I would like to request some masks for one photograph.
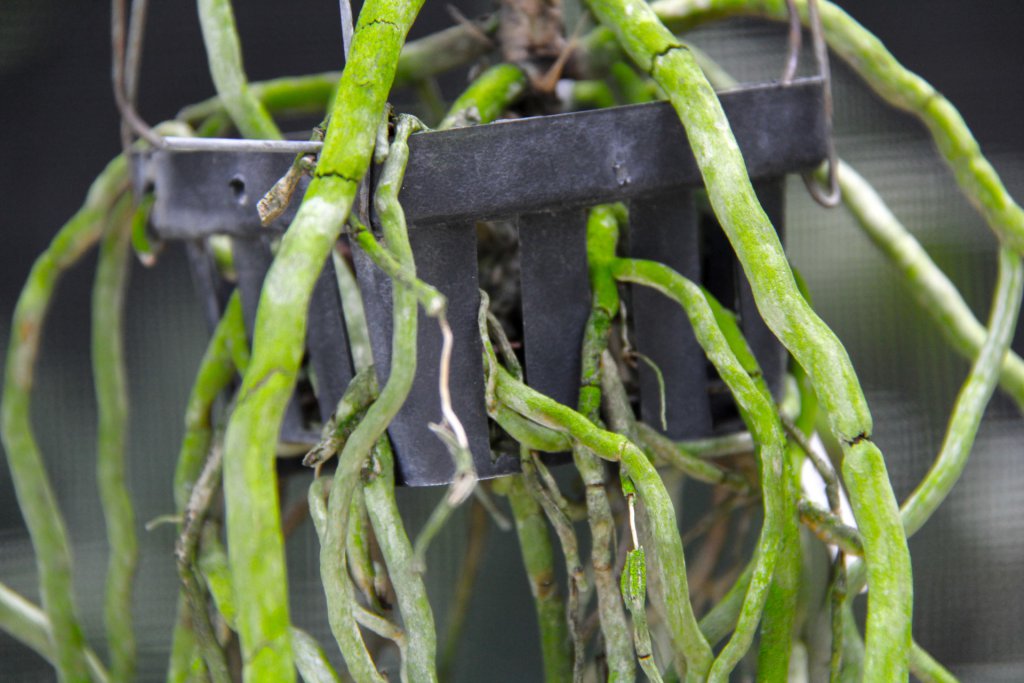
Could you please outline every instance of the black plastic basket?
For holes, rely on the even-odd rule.
[[[785,356],[756,311],[750,289],[715,218],[694,203],[702,182],[679,119],[666,102],[568,114],[514,120],[448,131],[416,134],[410,140],[410,160],[400,197],[408,222],[419,276],[449,297],[448,319],[456,339],[451,374],[452,402],[468,433],[478,475],[485,479],[519,470],[516,457],[492,457],[484,398],[482,358],[477,322],[479,288],[475,221],[484,219],[511,218],[518,228],[525,377],[532,387],[572,406],[578,394],[582,332],[591,306],[585,244],[587,207],[618,200],[629,203],[628,251],[634,257],[658,259],[705,286],[739,315],[742,327],[773,391],[779,391]],[[195,280],[211,323],[218,320],[228,292],[205,246],[205,239],[218,233],[231,236],[245,320],[251,331],[263,279],[271,260],[269,241],[294,216],[294,205],[270,228],[261,227],[255,203],[289,167],[293,152],[185,151],[160,150],[149,155],[139,170],[156,195],[151,224],[159,239],[187,241]],[[769,84],[737,89],[719,94],[760,199],[781,236],[784,223],[784,176],[813,169],[827,156],[827,138],[820,79],[802,79],[787,85]],[[699,349],[682,309],[657,294],[637,287],[630,295],[635,344],[664,374],[667,434],[676,439],[702,437],[736,428],[734,406]],[[415,486],[447,484],[454,472],[451,457],[427,426],[440,417],[436,363],[420,362],[409,399],[390,426],[400,483]],[[353,374],[340,297],[332,264],[328,261],[316,285],[309,311],[307,358],[316,380],[315,402],[320,422],[328,419]],[[355,247],[353,251],[379,377],[384,382],[390,369],[391,282]],[[304,418],[303,403],[310,403],[312,386],[304,386],[285,414],[283,441],[316,441],[314,420]],[[640,403],[644,419],[656,426],[661,401],[655,375],[640,366]],[[420,358],[438,358],[442,339],[435,325],[419,326],[418,351]]]

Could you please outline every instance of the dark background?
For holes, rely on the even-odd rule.
[[[4,240],[0,260],[0,339],[6,340],[13,304],[35,257],[81,202],[91,180],[119,149],[117,120],[109,85],[109,3],[96,0],[4,0],[0,5],[0,211]],[[996,399],[964,479],[938,516],[912,542],[915,566],[915,635],[932,653],[974,680],[1020,680],[1024,675],[1020,631],[1024,618],[1019,568],[1024,562],[1024,428],[1007,401]],[[824,212],[809,204],[798,182],[790,186],[789,251],[811,284],[817,306],[847,344],[870,398],[877,432],[901,498],[918,482],[941,442],[944,421],[968,366],[952,354],[842,211]],[[877,34],[904,64],[922,75],[955,103],[1016,196],[1024,190],[1024,48],[1019,32],[1024,8],[1009,0],[970,3],[906,0],[842,2],[851,14]],[[955,280],[983,321],[994,275],[994,243],[982,222],[960,198],[920,126],[880,105],[843,67],[836,67],[837,136],[840,152],[869,176],[899,215]],[[40,364],[35,416],[40,441],[74,541],[79,605],[91,642],[103,652],[101,607],[106,548],[92,469],[95,433],[88,346],[91,259],[65,278],[49,325]],[[127,320],[130,384],[133,400],[131,475],[140,523],[172,509],[170,480],[187,389],[204,345],[205,334],[180,253],[169,251],[154,270],[134,269]],[[483,575],[472,606],[460,678],[475,680],[533,680],[540,677],[535,628],[513,537],[492,533]],[[341,50],[335,2],[261,0],[235,3],[250,80],[339,68]],[[154,123],[213,93],[192,1],[152,2],[140,91],[142,115]],[[144,533],[137,613],[141,680],[162,679],[175,601],[170,529]],[[692,38],[746,81],[774,77],[782,61],[781,31],[766,24],[742,21],[700,31]],[[5,467],[0,470],[0,579],[36,601],[34,561]],[[289,543],[295,619],[328,644],[313,538],[300,536]],[[462,546],[461,534],[451,532],[433,548],[428,576],[435,612],[443,625]],[[51,675],[40,658],[0,636],[0,680],[42,680]],[[414,36],[450,24],[442,4],[427,3]],[[410,518],[430,508],[437,492],[402,492]],[[469,17],[489,8],[463,0],[458,7]]]

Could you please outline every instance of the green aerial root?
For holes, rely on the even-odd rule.
[[[951,103],[922,78],[903,67],[878,39],[835,4],[821,0],[819,4],[821,19],[829,47],[837,54],[877,93],[891,105],[915,115],[928,128],[942,156],[953,172],[964,194],[985,217],[990,227],[1000,239],[1019,253],[1024,251],[1024,211],[1008,193],[998,174],[981,152],[980,147],[960,114]],[[784,21],[789,17],[785,0],[657,0],[651,7],[665,23],[678,32],[707,21],[734,16],[758,16]],[[798,0],[796,4],[805,23],[807,19],[807,0]]]
[[[577,442],[572,449],[574,462],[585,487],[588,524],[591,532],[591,562],[598,603],[599,620],[604,642],[610,681],[634,681],[636,655],[624,609],[619,585],[615,577],[615,523],[612,515],[605,482],[605,468],[598,456]],[[614,280],[608,271],[606,247],[610,247],[613,255],[618,231],[620,207],[600,206],[591,210],[587,226],[587,246],[590,281],[593,294],[591,312],[584,331],[581,353],[581,374],[577,405],[579,412],[594,424],[599,424],[601,402],[600,359],[607,346],[611,322],[619,307],[619,297]]]
[[[570,654],[568,624],[566,617],[566,607],[559,592],[554,567],[554,553],[541,505],[531,494],[523,477],[511,477],[506,492],[512,510],[524,564],[534,601],[541,642],[541,649],[544,665],[544,680],[550,683],[567,682],[573,679],[573,663]]]
[[[195,487],[206,464],[213,444],[213,413],[215,403],[238,373],[244,372],[248,362],[248,347],[239,295],[236,291],[229,299],[222,317],[215,328],[199,366],[186,407],[183,438],[174,475],[174,496],[176,513],[182,518],[182,526],[188,521],[183,518]],[[178,615],[173,636],[168,682],[187,681],[196,669],[207,669],[206,661],[212,661],[219,672],[220,658],[209,640],[212,636],[205,607],[200,614],[195,614],[183,593],[178,600]],[[187,584],[194,578],[190,575],[185,577],[186,587],[194,591],[198,587]],[[203,599],[193,592],[192,602],[204,603]]]
[[[785,467],[783,459],[785,438],[773,405],[762,387],[751,377],[751,371],[744,367],[736,356],[734,348],[742,340],[733,338],[732,345],[725,335],[710,303],[701,289],[662,264],[632,259],[618,259],[612,263],[612,272],[618,281],[638,283],[656,289],[677,302],[683,307],[692,325],[698,342],[734,396],[758,447],[765,512],[765,519],[755,558],[755,566],[750,585],[734,634],[708,673],[711,680],[724,680],[749,648],[754,637],[782,545],[783,520],[792,508],[784,495],[783,480]]]
[[[795,520],[795,500],[788,504],[783,497],[783,433],[768,390],[750,350],[740,332],[735,320],[701,289],[667,267],[655,262],[615,258],[619,218],[609,212],[595,208],[588,223],[588,253],[595,304],[591,317],[591,323],[619,307],[615,281],[632,282],[655,288],[682,305],[692,325],[698,342],[732,393],[751,432],[760,446],[762,489],[765,505],[765,521],[758,547],[754,573],[734,636],[709,670],[696,669],[690,663],[688,673],[724,679],[751,645],[780,549],[783,514],[792,514]],[[594,335],[585,335],[583,362],[584,389],[581,393],[581,412],[585,407],[589,378],[598,372],[587,353],[589,339]],[[600,380],[594,388],[600,402]]]
[[[920,306],[933,318],[952,347],[963,356],[973,361],[979,354],[987,334],[985,327],[978,321],[955,286],[931,259],[921,245],[889,209],[875,190],[848,164],[839,162],[838,178],[844,204],[868,236],[899,272],[905,284]],[[1024,412],[1024,360],[1011,349],[1002,361],[1000,384]]]
[[[42,610],[0,582],[0,629],[56,666],[53,641],[53,635],[49,620]],[[111,680],[109,674],[96,654],[86,646],[84,653],[90,680],[94,683],[107,683]]]
[[[998,275],[989,322],[990,332],[958,396],[951,415],[941,449],[928,473],[904,503],[900,511],[902,524],[908,536],[920,529],[944,501],[958,480],[967,462],[985,407],[990,399],[998,380],[1000,365],[1014,336],[1024,289],[1024,271],[1019,257],[1006,248],[999,251]],[[864,587],[864,568],[860,563],[850,567],[848,592],[853,596]],[[866,580],[870,588],[870,572]]]
[[[32,539],[39,575],[42,604],[52,630],[54,647],[52,655],[61,681],[86,681],[89,677],[84,640],[75,604],[71,574],[71,553],[65,525],[32,430],[30,410],[35,367],[43,325],[57,281],[99,239],[115,201],[129,187],[125,159],[120,156],[114,159],[92,185],[83,206],[59,232],[45,252],[36,260],[15,308],[5,370],[2,407],[2,439],[20,509]]]
[[[135,525],[135,516],[126,476],[126,459],[128,404],[124,362],[123,325],[124,300],[130,263],[128,258],[134,212],[131,197],[126,195],[117,203],[100,246],[92,300],[92,363],[98,416],[97,445],[97,479],[110,551],[104,609],[104,618],[111,655],[111,677],[113,681],[128,682],[135,678],[136,643],[132,615],[132,595],[138,555],[138,543]]]
[[[389,441],[383,437],[373,450],[371,472],[364,486],[364,495],[369,516],[388,571],[388,576],[396,595],[408,643],[404,648],[401,672],[403,681],[428,681],[436,679],[436,631],[433,614],[421,573],[416,569],[413,547],[405,531],[395,498],[394,458]]]
[[[496,16],[482,21],[462,23],[407,43],[402,47],[395,75],[394,87],[408,86],[428,80],[441,73],[470,64],[491,49],[490,43],[483,39],[497,28]],[[284,77],[248,84],[251,93],[269,113],[321,115],[335,94],[342,71],[329,71],[316,74]],[[225,99],[219,95],[183,108],[177,115],[178,120],[196,125],[208,120],[217,119],[226,114]]]
[[[338,237],[351,208],[359,183],[369,166],[377,130],[394,77],[402,44],[423,0],[399,2],[368,1],[362,9],[331,113],[331,121],[313,180],[265,278],[253,333],[253,352],[225,438],[224,476],[229,554],[234,585],[264,586],[259,595],[245,590],[239,597],[238,623],[246,681],[293,681],[293,675],[284,556],[275,468],[277,435],[303,354],[307,310],[313,286]],[[324,551],[339,550],[345,535],[332,524],[327,535],[332,541]]]
[[[872,418],[848,356],[836,336],[812,310],[798,290],[778,236],[758,202],[736,142],[715,93],[689,51],[661,23],[648,5],[638,0],[591,0],[589,5],[599,20],[614,32],[627,53],[663,87],[682,122],[702,174],[713,209],[734,248],[753,291],[759,312],[768,326],[812,378],[818,396],[843,447],[851,505],[864,533],[866,557],[872,580],[868,612],[866,674],[873,680],[898,680],[905,677],[909,657],[912,587],[909,553],[881,452],[871,442]]]
[[[664,574],[667,620],[674,647],[696,671],[708,670],[713,658],[711,649],[701,634],[690,603],[685,571],[685,561],[673,506],[660,477],[643,452],[625,437],[600,429],[581,414],[537,392],[516,379],[498,364],[486,332],[486,325],[482,325],[482,338],[488,375],[486,385],[494,389],[494,400],[504,404],[524,417],[546,427],[566,433],[578,444],[588,449],[603,459],[620,462],[636,485],[638,493],[650,519],[651,543],[656,547],[658,559],[673,570]],[[492,402],[488,400],[488,410],[492,409]]]
[[[527,82],[526,73],[520,68],[510,64],[499,64],[482,73],[453,103],[449,111],[439,125],[438,129],[446,129],[491,122],[501,116],[515,100],[525,93]]]
[[[225,109],[243,137],[263,139],[281,139],[281,133],[263,105],[250,90],[242,62],[241,48],[230,0],[198,0],[198,13],[212,78]]]

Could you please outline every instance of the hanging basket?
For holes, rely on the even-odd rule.
[[[657,259],[706,287],[735,313],[773,391],[779,392],[785,355],[756,311],[751,291],[720,228],[694,198],[703,184],[680,122],[669,104],[661,102],[569,114],[512,120],[448,131],[419,133],[410,138],[410,159],[400,197],[407,220],[419,277],[438,288],[449,300],[448,319],[455,337],[450,379],[453,405],[467,431],[478,475],[484,479],[518,471],[518,458],[492,456],[484,397],[482,357],[477,320],[479,301],[476,221],[511,218],[518,227],[521,304],[526,381],[534,388],[570,406],[578,397],[582,333],[591,307],[586,254],[586,208],[619,200],[629,205],[629,256]],[[298,201],[268,229],[261,226],[255,203],[284,174],[302,143],[267,145],[268,151],[236,151],[229,141],[197,141],[192,151],[164,149],[150,153],[139,167],[140,179],[156,193],[150,225],[158,239],[184,241],[188,246],[194,279],[211,325],[219,319],[230,287],[219,276],[204,241],[212,235],[230,235],[246,325],[251,333],[262,282],[271,261],[270,240],[288,226]],[[821,79],[815,78],[732,90],[719,94],[762,204],[773,224],[783,235],[785,175],[815,169],[828,154]],[[634,287],[630,305],[634,344],[659,367],[664,379],[667,435],[675,439],[701,438],[737,429],[736,408],[697,344],[683,310],[655,292]],[[309,313],[306,356],[317,386],[301,385],[286,414],[280,439],[298,443],[318,440],[318,425],[329,418],[354,373],[333,264],[328,261],[315,287]],[[397,481],[412,486],[448,484],[454,471],[450,454],[427,426],[441,415],[436,363],[420,362],[409,398],[388,429],[396,451]],[[353,246],[354,263],[364,302],[378,378],[385,381],[390,367],[391,281]],[[639,370],[640,408],[645,422],[659,424],[661,396],[655,374],[643,365]],[[442,337],[434,325],[419,325],[418,357],[439,357]]]

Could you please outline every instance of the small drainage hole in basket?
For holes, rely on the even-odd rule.
[[[239,175],[235,175],[229,182],[229,186],[233,196],[238,205],[243,206],[247,204],[246,186],[244,178]]]

